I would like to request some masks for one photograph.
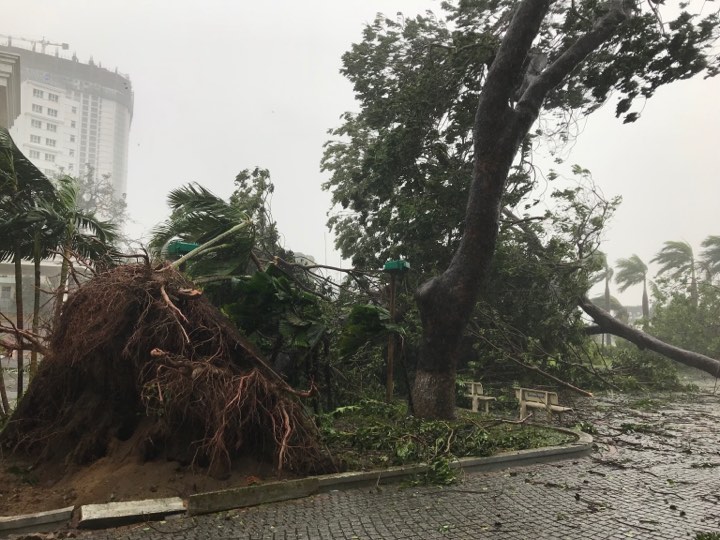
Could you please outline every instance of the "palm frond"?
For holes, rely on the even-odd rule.
[[[151,233],[152,237],[149,246],[152,252],[160,253],[165,245],[171,240],[176,238],[186,241],[198,243],[204,243],[236,225],[248,220],[247,215],[239,209],[228,203],[199,184],[192,183],[177,189],[172,190],[168,196],[168,204],[172,211],[170,217],[163,223],[155,227]]]
[[[611,311],[617,314],[618,318],[622,320],[626,320],[628,315],[628,311],[616,297],[610,295],[609,300],[609,306]],[[606,309],[605,303],[607,299],[606,299],[605,295],[599,295],[591,298],[591,302],[602,309]]]
[[[720,272],[720,236],[716,236],[710,235],[701,244],[704,249],[701,255],[701,257],[707,268],[712,274],[716,274]]]
[[[660,265],[658,275],[668,273],[674,278],[679,278],[685,273],[693,270],[694,260],[693,250],[689,243],[682,241],[666,241],[661,249],[651,261]]]
[[[623,292],[630,286],[643,283],[646,277],[648,268],[646,264],[640,259],[638,255],[634,254],[629,258],[621,258],[616,261],[616,266],[620,269],[614,279],[618,285],[618,291]]]

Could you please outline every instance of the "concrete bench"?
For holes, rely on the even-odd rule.
[[[478,382],[466,382],[467,392],[466,396],[472,398],[472,412],[478,412],[479,403],[483,401],[484,405],[485,413],[489,415],[489,405],[490,401],[496,401],[495,397],[488,396],[484,395],[482,383]]]
[[[520,419],[527,417],[527,408],[536,409],[544,409],[547,413],[548,421],[552,422],[552,413],[560,415],[563,413],[572,411],[572,408],[559,405],[557,393],[553,392],[524,388],[515,388],[515,394],[520,406]]]

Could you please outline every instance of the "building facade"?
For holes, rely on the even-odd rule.
[[[9,54],[20,58],[20,112],[9,131],[22,152],[46,175],[62,172],[76,177],[91,170],[98,176],[109,175],[117,197],[126,193],[129,134],[133,111],[133,97],[132,86],[128,76],[103,68],[93,62],[81,63],[74,54],[72,58],[63,58],[58,53],[48,54],[9,45],[0,46],[0,55]]]
[[[20,61],[19,56],[1,51],[0,52],[0,126],[8,130],[20,113]]]

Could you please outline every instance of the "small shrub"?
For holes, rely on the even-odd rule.
[[[674,391],[685,389],[680,381],[677,370],[673,362],[657,354],[647,351],[643,351],[627,346],[620,345],[608,350],[608,355],[612,364],[613,382],[626,391],[637,391],[645,389]]]
[[[591,435],[597,435],[598,431],[596,427],[590,422],[584,421],[579,421],[574,427],[575,429]]]

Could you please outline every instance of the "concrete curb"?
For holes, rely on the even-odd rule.
[[[316,493],[319,488],[319,477],[310,477],[296,480],[272,482],[255,486],[250,486],[193,495],[188,498],[187,510],[189,515],[197,515],[244,507],[305,497]]]
[[[153,499],[124,502],[117,502],[102,504],[91,504],[79,506],[79,513],[78,528],[104,528],[118,526],[143,521],[164,519],[166,516],[185,512],[185,506],[182,499],[178,497]]]
[[[5,517],[0,517],[0,537],[4,537],[12,534],[38,532],[55,529],[65,524],[71,520],[74,509],[72,506],[60,509],[21,515]]]
[[[324,475],[297,480],[276,482],[190,496],[188,503],[188,514],[195,515],[251,506],[308,496],[320,491],[326,491],[397,481],[429,470],[429,465],[415,465],[391,467],[383,470],[353,472]],[[582,456],[587,454],[593,449],[593,439],[590,435],[572,430],[548,426],[541,427],[551,427],[556,430],[576,437],[576,441],[565,445],[515,451],[501,453],[494,456],[461,458],[450,465],[454,468],[461,469],[467,472],[498,469]]]
[[[193,495],[187,499],[187,515],[197,515],[305,497],[320,492],[396,481],[428,471],[426,464],[392,467],[381,470],[331,474],[286,481],[281,481]],[[461,458],[450,465],[454,468],[469,472],[485,470],[494,470],[589,455],[593,448],[593,438],[589,435],[578,431],[542,425],[576,437],[576,441],[565,445],[506,452],[488,457],[475,457]],[[163,518],[168,515],[184,512],[186,508],[180,498],[171,498],[79,506],[79,527],[86,528],[112,527],[137,522]],[[0,537],[15,533],[50,531],[70,520],[73,507],[63,509],[13,517],[0,517]]]

